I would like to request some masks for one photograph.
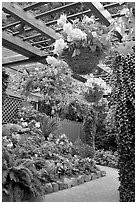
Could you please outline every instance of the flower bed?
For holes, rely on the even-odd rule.
[[[33,121],[28,122],[28,128],[24,127],[14,124],[14,129],[11,128],[12,125],[10,125],[10,131],[4,132],[3,139],[2,153],[3,159],[2,158],[3,166],[3,179],[2,183],[3,187],[3,201],[13,202],[18,201],[18,202],[28,200],[34,197],[40,197],[46,194],[81,184],[81,183],[95,179],[105,175],[104,172],[102,172],[97,168],[93,159],[88,157],[82,158],[78,155],[73,155],[72,150],[73,145],[68,139],[66,135],[57,136],[50,134],[46,141],[37,122],[33,120]],[[27,131],[22,131],[22,129],[25,130]],[[34,126],[35,128],[31,127]]]
[[[95,153],[95,158],[96,164],[107,166],[115,168],[117,168],[118,162],[118,155],[116,151],[113,155],[112,151],[97,150]]]

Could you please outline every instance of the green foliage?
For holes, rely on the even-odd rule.
[[[41,127],[42,133],[46,140],[47,140],[48,136],[52,133],[53,133],[59,128],[59,124],[56,119],[57,118],[53,118],[51,119],[46,115],[45,114],[41,122]]]
[[[87,144],[86,144],[79,139],[77,139],[74,144],[72,148],[73,149],[72,154],[75,155],[80,156],[82,158],[87,158],[88,157],[92,159],[94,158],[94,148]]]
[[[112,151],[98,150],[96,150],[94,160],[95,158],[96,163],[100,165],[108,166],[110,167],[117,168],[118,162],[118,153],[116,152],[113,153]]]
[[[29,196],[37,196],[42,195],[42,190],[41,184],[38,178],[38,173],[34,165],[33,166],[33,161],[29,159],[24,161],[23,160],[19,162],[19,159],[16,159],[16,157],[13,153],[12,149],[9,149],[3,148],[3,157],[2,161],[3,163],[2,176],[3,198],[7,197],[7,201],[10,202],[15,202],[19,201],[20,202],[22,201]]]
[[[116,102],[114,104],[116,108],[116,110],[115,119],[116,123],[118,151],[119,157],[118,163],[119,175],[120,185],[119,189],[120,195],[120,201],[123,202],[134,202],[135,200],[135,55],[134,53],[126,56],[127,57],[121,55],[117,57],[114,66],[114,87],[113,91],[112,100]]]
[[[85,133],[85,143],[89,144],[91,147],[95,148],[95,144],[94,140],[96,131],[96,116],[94,111],[92,109],[89,113],[85,114],[85,115],[83,123],[83,129]]]
[[[3,163],[2,167],[3,173],[3,201],[9,201],[7,202],[16,201],[26,201],[32,197],[36,197],[45,194],[45,189],[44,187],[45,183],[52,182],[62,178],[64,176],[68,176],[70,177],[75,176],[81,173],[89,173],[95,171],[96,169],[91,158],[93,158],[93,149],[89,146],[85,144],[83,146],[83,153],[86,148],[86,154],[85,154],[83,160],[80,155],[77,156],[73,154],[73,144],[69,140],[65,134],[59,136],[50,133],[46,142],[44,136],[40,127],[40,123],[36,116],[36,111],[33,115],[29,109],[30,113],[27,119],[28,122],[25,122],[25,118],[21,116],[18,122],[21,125],[13,124],[7,124],[6,130],[10,129],[10,131],[3,131],[4,135],[3,136],[2,155],[3,157],[2,161]],[[54,122],[49,123],[50,131],[54,130]],[[28,132],[21,132],[24,125],[27,126]],[[84,161],[85,159],[86,165],[82,167]],[[90,157],[89,161],[85,158]],[[37,118],[37,121],[35,120]]]
[[[7,80],[9,80],[9,76],[6,72],[4,68],[2,68],[2,98],[4,103],[5,93],[6,95],[6,90],[8,86],[9,81]]]

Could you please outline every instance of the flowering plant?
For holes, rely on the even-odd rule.
[[[112,153],[114,152],[111,151],[97,150],[95,154],[95,158],[94,158],[97,164],[108,166],[112,167],[117,168],[118,162],[118,153],[116,152]]]
[[[63,155],[67,155],[71,153],[72,149],[72,144],[69,140],[65,134],[63,134],[59,136],[54,139],[53,138],[51,134],[50,137],[47,139],[50,141],[54,141],[58,149],[58,152]]]
[[[57,23],[63,30],[63,34],[64,38],[62,39],[56,40],[55,44],[54,45],[54,53],[58,55],[59,56],[64,56],[66,61],[70,67],[73,71],[81,74],[90,73],[92,72],[99,62],[107,52],[110,48],[112,46],[111,39],[112,38],[111,31],[105,26],[101,25],[101,23],[95,21],[95,17],[93,16],[89,17],[85,15],[82,21],[76,20],[74,20],[72,25],[69,21],[68,23],[66,17],[63,13],[58,20]],[[78,62],[80,61],[81,63]]]
[[[103,95],[103,94],[107,94],[111,93],[111,89],[102,78],[99,77],[99,78],[94,77],[91,73],[90,76],[90,77],[85,84],[86,87],[84,91],[85,92],[84,96],[85,94],[85,99],[89,102],[91,102],[96,103],[100,101]]]

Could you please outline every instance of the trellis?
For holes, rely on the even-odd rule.
[[[56,13],[66,12],[73,8],[82,8],[80,12],[72,13],[67,15],[68,22],[76,18],[79,18],[84,15],[91,16],[92,13],[96,16],[96,20],[99,20],[107,26],[111,25],[110,24],[110,20],[113,18],[122,16],[119,12],[111,15],[111,9],[117,8],[116,10],[120,9],[124,3],[109,3],[105,4],[94,2],[83,2],[85,3],[77,2],[70,3],[68,2],[62,3],[63,5],[55,8],[46,10],[37,14],[33,11],[42,7],[42,11],[51,3],[47,2],[43,2],[31,3],[24,7],[20,7],[17,3],[11,2],[11,3],[5,1],[2,5],[2,9],[6,14],[7,19],[13,18],[13,23],[10,22],[2,27],[2,36],[3,56],[8,54],[8,57],[3,57],[2,62],[3,67],[13,67],[22,64],[26,64],[34,62],[39,62],[46,65],[46,57],[49,55],[53,55],[52,50],[52,45],[55,40],[61,38],[61,29],[56,27],[57,18],[53,18],[55,19],[49,21],[45,18],[50,15],[56,15]],[[84,82],[87,80],[82,77],[74,73],[72,76],[80,81]],[[118,30],[117,34],[120,41],[122,37],[119,30]]]

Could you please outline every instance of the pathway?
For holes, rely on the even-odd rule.
[[[103,170],[105,170],[107,175],[98,179],[87,182],[78,186],[77,186],[67,189],[49,194],[45,195],[42,200],[34,201],[37,202],[119,202],[119,198],[118,189],[117,191],[119,184],[118,177],[118,173],[116,169],[108,167],[102,167],[98,166]]]

